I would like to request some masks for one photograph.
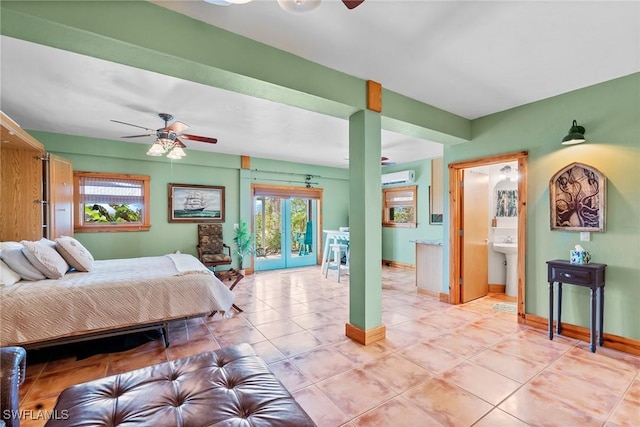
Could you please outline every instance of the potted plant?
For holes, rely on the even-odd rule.
[[[246,222],[241,220],[238,226],[235,231],[237,231],[233,239],[237,246],[237,247],[234,253],[238,256],[239,265],[239,269],[241,274],[245,275],[245,270],[243,266],[243,262],[246,255],[250,255],[255,253],[254,242],[254,236],[250,231],[249,226]]]

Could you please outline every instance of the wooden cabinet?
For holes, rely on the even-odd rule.
[[[42,144],[22,129],[5,114],[0,111],[0,241],[37,240],[44,237],[54,238],[62,234],[72,235],[73,229],[72,215],[73,191],[71,162],[55,156],[55,167],[45,167],[46,152]],[[52,203],[46,203],[50,198],[54,199]],[[51,222],[53,234],[49,231]],[[54,209],[65,209],[60,211]]]
[[[438,158],[431,159],[431,184],[429,190],[429,224],[443,224],[443,209],[444,203],[443,192],[444,168],[443,157]]]
[[[1,112],[0,161],[0,240],[5,241],[9,240],[18,241],[23,239],[36,240],[43,236],[43,175],[42,158],[45,152],[43,145],[28,134],[9,118]]]

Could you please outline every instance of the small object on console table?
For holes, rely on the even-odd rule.
[[[554,260],[547,261],[548,267],[549,297],[549,315],[548,326],[549,340],[553,339],[554,288],[554,283],[558,282],[558,293],[557,298],[558,302],[557,315],[557,334],[561,334],[562,283],[586,287],[590,288],[590,300],[591,304],[590,317],[590,348],[591,352],[596,352],[596,331],[598,335],[598,345],[603,346],[603,324],[604,302],[605,270],[607,264],[590,263],[592,264],[573,264],[565,260]],[[596,302],[598,308],[596,311]]]

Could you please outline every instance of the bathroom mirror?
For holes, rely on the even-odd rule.
[[[429,187],[429,224],[443,224],[443,182],[444,178],[443,173],[443,158],[437,158],[431,159],[431,184]]]

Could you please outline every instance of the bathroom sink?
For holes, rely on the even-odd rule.
[[[517,296],[518,268],[517,256],[518,250],[517,242],[493,242],[493,249],[497,252],[504,254],[506,263],[506,279],[505,294],[509,296]]]
[[[494,242],[493,245],[493,249],[498,252],[505,254],[517,254],[517,243]]]

